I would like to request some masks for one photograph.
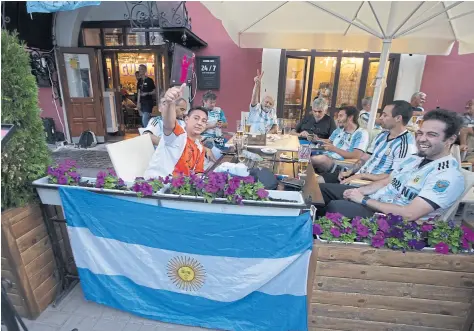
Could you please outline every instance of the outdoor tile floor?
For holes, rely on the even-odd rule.
[[[76,328],[79,331],[184,331],[209,331],[209,329],[205,329],[172,324],[168,324],[146,319],[85,300],[83,294],[80,283],[60,303],[57,307],[48,307],[35,321],[25,320],[24,321],[29,331],[71,331]]]

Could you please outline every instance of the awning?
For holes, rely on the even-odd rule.
[[[27,11],[29,14],[34,13],[51,13],[61,11],[67,11],[74,10],[81,7],[90,6],[95,6],[100,5],[101,1],[27,1]]]

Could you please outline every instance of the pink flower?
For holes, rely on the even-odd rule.
[[[341,234],[338,228],[334,227],[332,227],[330,231],[330,232],[333,236],[337,238],[340,237]]]
[[[184,186],[184,177],[174,177],[171,181],[171,186],[177,188],[182,186],[183,184]]]
[[[442,242],[439,243],[434,246],[436,252],[442,254],[449,254],[449,247],[446,243]]]
[[[263,199],[268,197],[269,193],[268,191],[262,188],[261,188],[257,190],[257,194],[260,199]]]
[[[428,232],[433,230],[433,225],[429,224],[425,222],[424,222],[421,227],[421,230],[424,232]]]
[[[248,184],[252,184],[255,183],[255,180],[253,176],[248,176],[243,178],[244,183]]]
[[[358,224],[357,229],[357,234],[362,237],[367,237],[369,234],[369,228],[362,224]]]

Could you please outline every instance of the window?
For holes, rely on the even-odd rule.
[[[339,83],[338,87],[336,103],[336,107],[340,107],[343,105],[348,105],[357,106],[358,101],[359,89],[362,71],[363,62],[363,58],[353,58],[343,57],[341,60],[341,68],[339,78]]]
[[[127,28],[126,30],[127,32],[126,36],[127,40],[127,45],[132,46],[146,45],[146,33],[144,32],[131,32],[131,28]]]
[[[123,29],[121,28],[107,28],[103,29],[104,34],[105,46],[122,46],[123,44]]]
[[[89,55],[85,54],[73,54],[65,53],[64,58],[69,94],[71,98],[89,98],[93,97],[93,89],[92,89],[90,68]]]
[[[98,28],[84,28],[82,32],[84,44],[84,46],[100,46],[101,44],[100,33],[100,29]]]
[[[314,68],[314,73],[312,83],[311,102],[318,97],[322,97],[328,101],[328,106],[331,107],[332,95],[335,77],[335,73],[337,61],[337,57],[315,57]]]

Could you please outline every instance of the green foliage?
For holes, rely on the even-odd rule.
[[[35,78],[31,73],[30,60],[28,53],[15,35],[2,30],[1,35],[1,69],[2,73],[1,82],[1,89],[2,105],[1,109],[2,123],[15,125],[16,131],[8,143],[3,149],[1,157],[1,205],[2,209],[20,206],[32,201],[36,196],[31,182],[45,175],[46,168],[50,162],[50,154],[47,147],[38,103],[38,90]]]

